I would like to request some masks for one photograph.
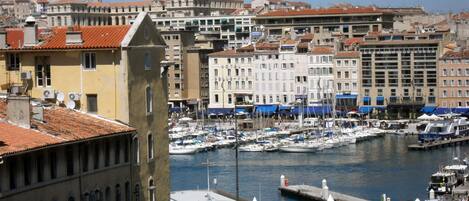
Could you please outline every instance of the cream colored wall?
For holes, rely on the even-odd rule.
[[[0,84],[8,83],[9,78],[10,82],[19,83],[22,81],[18,78],[19,72],[32,72],[32,85],[29,92],[32,97],[42,99],[44,89],[53,89],[57,92],[62,92],[66,95],[63,103],[69,102],[68,93],[72,92],[81,94],[80,100],[77,104],[77,109],[87,112],[87,103],[86,94],[97,94],[98,98],[98,115],[112,119],[116,119],[116,87],[116,66],[119,66],[120,55],[119,51],[106,50],[90,51],[96,53],[96,70],[86,70],[82,68],[82,55],[83,51],[79,50],[65,51],[43,52],[38,53],[30,52],[21,52],[21,66],[20,71],[9,71],[9,75],[5,71],[6,67],[1,67],[0,72],[6,76],[0,76]],[[51,86],[45,87],[37,85],[35,67],[35,56],[47,56],[50,58],[51,72]],[[4,60],[0,65],[5,65]]]
[[[186,67],[184,73],[185,80],[184,81],[185,90],[184,91],[184,97],[187,99],[192,99],[196,100],[201,98],[201,90],[200,92],[201,87],[201,83],[200,64],[200,60],[199,53],[194,51],[192,52],[188,52],[188,53],[183,56],[185,56],[184,61],[185,61],[184,66]]]

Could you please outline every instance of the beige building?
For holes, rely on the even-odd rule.
[[[438,107],[445,108],[469,108],[469,50],[464,51],[456,52],[451,51],[446,53],[439,59],[438,82],[439,93],[438,96]]]
[[[361,55],[361,64],[360,75],[361,81],[359,95],[360,112],[367,113],[374,111],[372,110],[381,111],[387,110],[388,114],[398,118],[404,117],[405,118],[414,116],[425,105],[435,105],[437,102],[437,68],[438,58],[440,54],[440,41],[443,35],[435,33],[419,35],[411,34],[386,34],[370,35],[366,37],[359,47]]]
[[[106,118],[113,119],[126,123],[137,129],[139,135],[135,136],[133,141],[136,158],[132,167],[133,177],[131,183],[134,192],[133,196],[149,200],[149,193],[154,189],[159,200],[169,200],[169,174],[167,120],[167,80],[166,71],[160,63],[164,58],[166,45],[147,13],[140,13],[132,25],[110,26],[83,26],[74,28],[58,27],[53,29],[49,32],[37,29],[33,19],[29,20],[23,29],[8,29],[4,32],[0,32],[0,81],[3,92],[22,93],[26,91],[27,95],[88,113],[93,113]]]
[[[356,51],[340,51],[335,53],[333,60],[333,73],[334,77],[335,89],[336,109],[345,111],[356,110],[357,108],[357,98],[359,91],[360,80],[358,76],[361,62],[360,61],[360,52]]]
[[[46,11],[48,26],[66,26],[79,25],[83,26],[100,25],[127,25],[132,23],[140,12],[147,12],[152,17],[159,17],[164,16],[165,11],[164,2],[160,1],[145,0],[141,1],[115,2],[104,3],[96,0],[86,2],[81,0],[61,0],[52,2],[46,6]]]
[[[202,16],[208,16],[216,14],[228,14],[232,12],[237,9],[240,9],[244,7],[244,0],[166,0],[166,7],[168,16],[173,17],[179,17]]]
[[[50,200],[117,200],[130,201],[133,192],[131,171],[134,167],[131,162],[131,154],[132,139],[136,134],[135,129],[118,122],[56,106],[45,108],[36,100],[32,107],[29,96],[9,96],[8,101],[4,98],[0,99],[0,151],[0,201]],[[34,115],[23,118],[18,118],[18,114],[32,115],[34,110]]]

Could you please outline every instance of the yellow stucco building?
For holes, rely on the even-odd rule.
[[[133,138],[132,147],[134,177],[132,182],[132,200],[138,198],[148,200],[169,200],[170,187],[169,182],[168,140],[167,129],[167,79],[165,67],[160,64],[165,55],[165,43],[149,17],[146,13],[140,13],[132,25],[110,26],[57,27],[50,30],[38,29],[33,18],[27,18],[25,28],[0,30],[0,84],[2,93],[25,93],[30,96],[56,104],[123,122],[137,129],[138,134]]]

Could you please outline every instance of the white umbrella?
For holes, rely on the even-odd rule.
[[[432,117],[426,114],[424,114],[420,116],[416,119],[423,120],[430,120],[431,118]]]

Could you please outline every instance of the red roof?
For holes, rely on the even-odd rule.
[[[344,43],[345,46],[350,46],[354,44],[361,44],[363,42],[363,38],[347,38],[349,39],[345,39],[343,43]]]
[[[340,51],[342,52],[337,52],[335,56],[335,58],[359,58],[360,56],[360,52],[356,51]]]
[[[53,107],[49,109],[44,109],[44,122],[40,122],[32,120],[32,125],[36,126],[36,129],[27,129],[12,125],[4,121],[6,110],[6,102],[4,98],[0,102],[0,155],[3,156],[58,144],[87,140],[98,137],[134,132],[135,129],[119,123],[61,107]]]
[[[139,6],[147,6],[152,4],[152,1],[148,1],[137,1],[119,2],[104,2],[106,3],[100,2],[91,2],[87,4],[88,6],[93,7],[120,7]]]
[[[317,46],[313,48],[312,47],[311,53],[314,54],[333,54],[334,52],[333,48],[328,46]]]
[[[37,46],[29,48],[27,49],[88,49],[111,48],[120,48],[121,43],[128,31],[131,25],[122,25],[120,26],[85,26],[77,28],[76,30],[81,31],[82,35],[83,43],[81,44],[67,45],[65,41],[66,37],[67,27],[58,27],[53,29],[49,35],[44,36],[44,41],[39,43]],[[24,34],[22,29],[8,29],[7,32],[7,42],[10,49],[16,49],[27,48],[22,47]],[[39,30],[38,32],[40,33],[43,31]]]
[[[292,16],[311,15],[323,15],[344,14],[350,14],[371,13],[382,13],[382,11],[374,7],[359,7],[357,8],[337,8],[317,9],[313,9],[291,10],[278,10],[259,15],[262,16]]]
[[[463,50],[461,51],[449,51],[445,53],[442,57],[442,59],[469,59],[469,50]]]

